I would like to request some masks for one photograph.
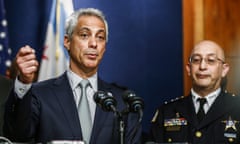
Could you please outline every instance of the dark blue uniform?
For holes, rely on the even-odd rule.
[[[151,130],[150,136],[152,141],[160,143],[166,143],[170,142],[172,143],[176,142],[180,143],[205,144],[240,143],[240,97],[222,91],[210,108],[206,115],[200,123],[198,122],[197,117],[193,103],[191,95],[186,97],[182,97],[171,102],[163,105],[159,107],[152,121]]]

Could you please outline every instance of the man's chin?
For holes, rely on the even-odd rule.
[[[85,67],[92,68],[96,68],[97,66],[97,62],[93,61],[90,61],[85,64],[87,66]]]
[[[205,85],[204,85],[199,85],[198,87],[202,89],[205,89],[209,87]]]
[[[86,67],[85,68],[89,70],[87,71],[95,71],[97,69],[97,65],[95,64],[88,64],[84,66]]]
[[[201,82],[203,83],[195,83],[196,86],[200,88],[208,88],[209,87],[209,83],[204,82],[206,83]]]

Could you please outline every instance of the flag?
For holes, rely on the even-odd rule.
[[[38,81],[40,81],[44,80],[58,76],[64,72],[67,68],[69,64],[69,60],[67,51],[65,49],[63,44],[64,38],[64,31],[65,21],[68,16],[73,12],[73,5],[72,0],[53,0],[51,9],[50,16],[47,28],[46,37],[44,45],[42,58],[41,60]]]
[[[11,54],[12,52],[10,47],[9,49],[8,40],[7,23],[7,21],[5,17],[5,13],[6,13],[4,5],[4,0],[0,0],[0,72],[2,75],[6,75],[6,71],[11,65]]]

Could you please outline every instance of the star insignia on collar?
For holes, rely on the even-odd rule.
[[[231,128],[236,131],[237,131],[236,126],[236,124],[240,121],[232,120],[231,116],[230,115],[228,120],[221,121],[226,124],[225,129],[226,132],[229,128]]]

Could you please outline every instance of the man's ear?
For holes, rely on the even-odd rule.
[[[227,74],[230,68],[229,64],[227,63],[225,63],[223,64],[222,77],[225,77]]]
[[[67,50],[68,52],[70,48],[70,40],[69,36],[65,35],[64,38],[64,46]]]
[[[185,68],[186,68],[186,70],[189,77],[191,74],[191,68],[189,67],[191,67],[190,63],[188,63]]]

